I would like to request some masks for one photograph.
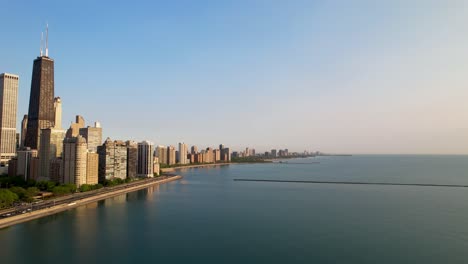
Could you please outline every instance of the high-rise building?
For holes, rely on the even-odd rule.
[[[32,75],[27,127],[27,131],[25,141],[25,147],[29,147],[32,149],[39,149],[40,140],[39,139],[41,129],[49,128],[54,126],[55,119],[54,100],[54,62],[48,55],[48,41],[46,41],[46,49],[45,56],[43,56],[41,46],[41,55],[34,60]],[[48,30],[47,28],[46,39],[48,39]]]
[[[34,169],[31,163],[32,163],[33,158],[37,158],[38,154],[37,150],[31,150],[30,148],[26,148],[28,149],[18,151],[17,154],[17,170],[16,175],[18,176],[22,176],[24,180],[32,179],[34,174],[30,171]]]
[[[63,148],[63,173],[64,183],[75,184],[78,188],[83,184],[87,184],[87,165],[88,159],[87,146],[86,139],[78,134],[78,137],[66,138],[64,139]]]
[[[189,162],[193,164],[194,162],[195,164],[195,158],[196,154],[194,154],[190,153],[189,155],[188,153],[188,158]]]
[[[220,148],[221,154],[220,152],[221,157],[221,161],[229,162],[231,160],[231,156],[230,149],[225,147],[221,143]]]
[[[50,171],[50,163],[52,159],[58,158],[62,156],[63,146],[63,142],[65,135],[65,131],[60,129],[52,128],[45,129],[41,129],[40,143],[41,147],[39,151],[40,164],[39,167],[39,176],[45,180],[51,180]]]
[[[29,172],[30,174],[28,179],[31,179],[36,181],[40,180],[39,177],[39,157],[32,157],[30,163],[30,170]]]
[[[62,184],[64,183],[62,175],[62,169],[61,171],[62,165],[62,158],[55,158],[51,160],[49,164],[49,177],[51,181]]]
[[[127,147],[124,142],[119,140],[113,141],[109,138],[107,138],[103,145],[98,147],[99,161],[99,181],[109,180],[115,178],[126,179],[127,175]]]
[[[132,141],[128,141],[126,142],[127,150],[127,178],[133,179],[137,177],[137,173],[138,153],[138,145],[136,142]]]
[[[19,76],[2,72],[0,75],[0,164],[7,164],[9,160],[16,156],[16,121],[17,115],[18,93]]]
[[[27,127],[28,115],[24,115],[23,119],[21,123],[21,139],[20,148],[24,148],[24,145],[27,131]]]
[[[174,146],[168,146],[167,149],[167,163],[168,165],[172,165],[176,163],[176,151]]]
[[[16,133],[16,137],[14,138],[16,138],[15,142],[16,140],[16,144],[15,146],[16,150],[20,149],[20,141],[21,141],[20,137],[20,133]]]
[[[160,174],[160,166],[158,157],[154,157],[153,164],[153,170],[154,174],[159,176]]]
[[[94,185],[98,183],[98,175],[99,169],[98,165],[99,159],[99,155],[96,153],[87,152],[87,156],[86,175],[86,184]]]
[[[17,172],[18,160],[17,158],[12,158],[14,159],[9,160],[8,165],[8,176],[11,177],[17,176]]]
[[[188,148],[186,144],[184,143],[179,143],[178,158],[180,164],[187,164],[189,163],[187,157]]]
[[[191,154],[197,154],[198,153],[198,149],[197,146],[192,146],[191,149]]]
[[[168,164],[167,153],[167,147],[159,145],[159,146],[156,147],[155,156],[158,157],[160,165],[161,164]]]
[[[214,163],[214,153],[212,148],[208,147],[204,153],[204,162],[207,163]]]
[[[215,149],[213,150],[214,154],[214,162],[219,162],[221,159],[221,151],[219,149]]]
[[[146,178],[155,176],[154,175],[154,163],[153,150],[154,146],[152,142],[147,141],[143,141],[143,142],[138,143],[138,157],[137,176],[140,177],[146,177]]]
[[[96,121],[94,127],[79,128],[79,134],[83,136],[87,141],[88,145],[88,151],[93,152],[97,152],[97,147],[101,145],[102,145],[102,128],[101,128],[99,123],[97,122]]]
[[[224,154],[222,159],[227,162],[230,162],[231,160],[231,155],[230,148],[224,148],[223,151],[224,153],[222,154]]]
[[[57,129],[62,129],[62,104],[61,99],[60,97],[56,97],[55,99],[54,97],[54,127]]]
[[[277,150],[276,149],[272,149],[271,151],[271,155],[273,158],[277,157]]]
[[[77,114],[75,123],[72,123],[70,127],[67,131],[66,136],[68,138],[77,137],[79,134],[80,129],[85,127],[85,121],[83,117]]]

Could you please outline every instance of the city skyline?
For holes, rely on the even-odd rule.
[[[100,121],[106,129],[105,135],[117,139],[150,140],[161,146],[185,142],[190,145],[213,146],[222,142],[234,150],[243,150],[247,145],[260,152],[285,148],[299,152],[303,150],[346,153],[379,153],[466,154],[468,150],[468,123],[465,116],[468,110],[463,98],[467,98],[466,81],[467,36],[462,35],[466,13],[463,2],[433,3],[422,6],[413,3],[377,4],[362,3],[348,10],[346,5],[296,2],[283,10],[281,4],[241,3],[210,5],[206,2],[193,5],[203,14],[184,17],[190,8],[161,3],[130,7],[128,14],[110,19],[122,28],[104,28],[104,21],[96,15],[105,7],[89,3],[89,8],[95,7],[88,21],[78,21],[81,10],[71,15],[72,5],[62,13],[45,18],[38,15],[24,19],[34,9],[49,8],[50,3],[40,7],[11,3],[11,9],[24,8],[24,12],[13,18],[8,14],[0,19],[14,22],[8,43],[0,43],[0,71],[20,75],[18,117],[28,113],[27,106],[31,81],[31,60],[39,55],[39,41],[46,19],[50,24],[49,52],[55,63],[56,94],[62,97],[64,127],[77,113],[87,117],[87,122]],[[219,106],[217,110],[191,118],[192,108],[203,108],[206,103]],[[136,117],[144,104],[158,114],[149,119]],[[159,11],[139,18],[135,14],[145,8]],[[118,3],[112,10],[117,16],[127,10]],[[135,36],[147,32],[148,36],[132,41],[121,41]],[[123,69],[113,66],[117,60],[127,61]],[[352,37],[348,31],[352,27],[359,28]],[[231,28],[232,37],[220,32]],[[255,27],[248,29],[247,22],[255,22]],[[113,100],[102,102],[106,96],[112,96]],[[282,18],[283,25],[276,21],[277,15]],[[222,22],[215,27],[211,23],[218,20]],[[129,78],[114,78],[122,76],[126,71]],[[181,39],[184,43],[169,47]],[[122,119],[129,125],[120,127]],[[64,8],[58,3],[52,9]],[[71,23],[64,23],[69,14]],[[21,120],[17,120],[18,132]]]

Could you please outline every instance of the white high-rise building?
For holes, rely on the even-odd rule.
[[[54,97],[54,105],[55,117],[54,128],[61,130],[62,128],[62,106],[61,99],[60,97],[56,97],[55,99]]]
[[[154,148],[154,144],[148,141],[144,141],[139,143],[138,144],[138,148],[137,169],[137,177],[144,177],[148,178],[154,176],[154,158],[153,154]]]
[[[179,143],[178,155],[179,155],[178,159],[180,164],[187,164],[189,163],[187,158],[188,150],[188,146],[184,143]]]
[[[0,75],[0,164],[6,164],[11,159],[16,156],[16,125],[18,97],[18,92],[19,76],[2,72]]]

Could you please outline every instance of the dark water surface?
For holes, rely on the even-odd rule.
[[[468,188],[421,187],[415,186],[338,185],[262,182],[234,182],[234,178],[255,179],[335,181],[358,181],[399,183],[468,184],[468,156],[354,156],[291,160],[288,162],[321,162],[317,164],[266,164],[234,165],[216,168],[190,169],[180,172],[185,178],[179,181],[120,196],[47,217],[0,230],[0,263],[163,263],[404,263],[468,263]]]

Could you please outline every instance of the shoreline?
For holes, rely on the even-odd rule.
[[[234,163],[230,162],[232,163],[218,163],[202,164],[192,165],[175,167],[165,168],[161,168],[161,172],[165,173],[183,169],[196,168],[210,167],[223,166],[236,164],[240,164],[238,163]]]
[[[181,179],[183,177],[179,175],[175,175],[165,179],[148,182],[122,189],[115,190],[110,192],[101,194],[97,194],[93,196],[77,200],[70,203],[61,204],[57,205],[51,207],[16,215],[6,218],[0,219],[0,229],[6,228],[10,226],[47,216],[78,207],[84,205],[102,200],[124,194],[147,188],[152,186],[166,183]]]

